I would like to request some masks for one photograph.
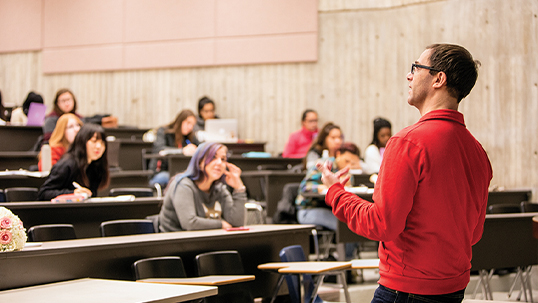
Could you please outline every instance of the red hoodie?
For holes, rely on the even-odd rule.
[[[426,114],[415,124],[404,129],[390,139],[387,145],[373,196],[374,204],[346,192],[340,184],[332,185],[326,196],[326,202],[333,207],[333,212],[341,221],[346,222],[351,230],[370,239],[379,241],[380,273],[379,283],[389,288],[403,292],[426,295],[446,294],[464,289],[469,283],[472,253],[471,246],[478,242],[482,234],[488,195],[488,189],[492,174],[492,168],[486,153],[480,144],[465,127],[463,115],[455,110],[436,110]]]

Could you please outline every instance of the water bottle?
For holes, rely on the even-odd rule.
[[[51,149],[49,145],[48,144],[44,144],[41,149],[41,162],[42,160],[41,170],[45,172],[46,171],[50,171],[51,169],[52,164],[51,163]]]

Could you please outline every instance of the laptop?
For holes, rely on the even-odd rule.
[[[238,123],[237,119],[210,119],[205,121],[205,136],[204,134],[205,141],[213,142],[230,143],[236,143],[238,140]]]
[[[28,126],[42,126],[44,122],[46,114],[46,105],[45,105],[41,103],[31,102],[29,108],[27,118],[28,118],[27,123]]]

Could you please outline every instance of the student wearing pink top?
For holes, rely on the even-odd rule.
[[[317,166],[322,170],[322,181],[329,187],[326,200],[336,217],[347,224],[351,230],[370,239],[379,241],[380,273],[379,286],[374,295],[372,302],[441,302],[446,303],[461,302],[470,279],[472,246],[478,242],[482,235],[492,170],[487,154],[481,145],[466,128],[463,115],[458,111],[459,102],[469,94],[477,79],[479,64],[466,49],[457,45],[435,44],[429,46],[413,64],[407,78],[409,84],[408,103],[418,109],[421,115],[419,121],[397,133],[387,143],[371,203],[345,191],[343,186],[347,178],[339,179],[348,169],[333,174],[325,163]]]
[[[281,156],[288,158],[301,158],[305,157],[314,139],[317,135],[318,131],[318,116],[316,112],[312,109],[308,109],[303,112],[302,119],[302,128],[299,130],[290,134],[288,141]]]

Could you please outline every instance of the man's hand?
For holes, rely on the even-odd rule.
[[[332,173],[331,168],[332,168],[332,164],[329,160],[324,163],[317,163],[316,166],[318,170],[323,174],[321,180],[326,187],[330,187],[338,182],[344,186],[347,184],[350,179],[349,171],[349,167],[344,168],[335,173]]]

